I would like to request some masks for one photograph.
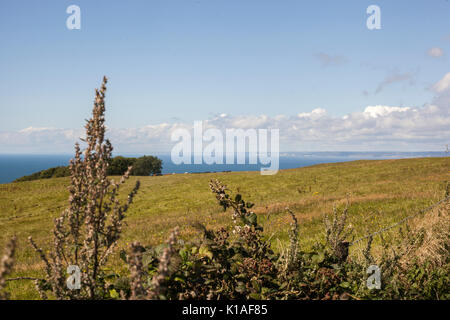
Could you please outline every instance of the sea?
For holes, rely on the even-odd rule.
[[[288,169],[309,166],[322,163],[330,163],[361,160],[399,159],[406,158],[429,157],[440,157],[449,156],[444,152],[286,152],[280,153],[279,162],[279,169]],[[64,166],[68,164],[73,155],[66,154],[52,155],[0,154],[0,184],[9,183],[20,177],[31,174],[38,171],[58,166]],[[162,174],[183,173],[218,172],[227,171],[258,171],[263,167],[267,166],[258,164],[248,164],[248,157],[247,164],[184,164],[176,165],[171,160],[170,154],[156,154],[156,156],[163,160]],[[142,156],[142,154],[120,154],[129,157],[137,157]]]

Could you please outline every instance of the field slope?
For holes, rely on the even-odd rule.
[[[189,225],[197,220],[209,227],[226,226],[229,221],[229,214],[221,211],[208,187],[209,180],[216,178],[222,181],[234,192],[239,191],[246,200],[255,203],[255,211],[259,215],[267,235],[272,235],[275,247],[287,239],[290,219],[284,210],[288,206],[299,218],[301,245],[308,246],[322,235],[322,215],[330,212],[334,205],[340,206],[350,201],[349,220],[355,228],[356,237],[398,221],[404,217],[437,201],[443,197],[446,182],[450,180],[450,157],[374,161],[369,160],[317,165],[303,168],[284,170],[273,176],[262,176],[257,172],[247,172],[184,174],[154,177],[132,177],[122,190],[123,197],[138,178],[142,184],[140,190],[127,214],[124,232],[119,247],[123,248],[132,241],[137,240],[146,244],[157,244],[164,240],[173,227],[180,226],[182,236],[186,238],[197,236],[197,231]],[[51,179],[0,185],[0,249],[13,234],[18,235],[19,245],[14,276],[34,276],[39,274],[43,266],[25,239],[31,235],[44,250],[51,244],[53,219],[67,206],[69,178]],[[12,298],[37,298],[32,283],[25,281],[10,283]]]

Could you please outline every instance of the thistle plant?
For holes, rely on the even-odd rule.
[[[299,239],[298,230],[299,229],[298,225],[298,221],[294,213],[288,208],[286,208],[287,211],[290,215],[292,219],[291,225],[290,223],[291,228],[289,231],[289,247],[287,261],[287,269],[291,269],[293,267],[297,257],[298,249],[298,243]]]
[[[106,284],[104,278],[104,268],[110,255],[113,251],[122,231],[122,221],[139,188],[139,180],[124,203],[120,203],[118,199],[119,188],[129,177],[132,167],[129,167],[118,183],[107,178],[107,170],[112,154],[113,148],[109,140],[105,140],[105,97],[107,78],[104,77],[100,90],[96,89],[92,116],[85,125],[86,137],[82,140],[87,144],[86,149],[82,152],[78,143],[75,144],[75,158],[70,161],[71,182],[69,189],[69,207],[54,221],[53,244],[51,251],[47,256],[30,237],[29,241],[44,262],[46,275],[38,284],[40,291],[50,290],[57,299],[97,299],[104,298],[106,294]],[[81,288],[77,290],[70,290],[66,284],[67,276],[67,268],[72,265],[77,266],[81,272]]]
[[[326,237],[326,241],[327,245],[331,248],[332,254],[341,262],[345,261],[348,255],[349,242],[345,239],[352,234],[353,230],[352,225],[347,225],[348,204],[344,209],[339,215],[338,210],[335,205],[333,208],[332,219],[327,214],[324,219]]]
[[[289,209],[291,208],[287,207],[285,209],[287,213],[291,216],[292,220],[290,224],[289,237],[289,245],[286,249],[278,239],[280,247],[280,255],[276,263],[278,271],[278,277],[282,282],[286,283],[286,289],[289,290],[291,286],[292,273],[295,269],[299,269],[298,259],[299,247],[299,230],[298,221],[294,213]]]
[[[130,272],[130,278],[131,300],[136,300],[140,299],[144,296],[145,292],[144,284],[146,275],[143,264],[143,253],[146,249],[138,242],[134,242],[131,246],[131,252],[127,256],[127,262],[129,266]]]

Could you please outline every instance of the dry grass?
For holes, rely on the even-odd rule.
[[[439,267],[449,263],[450,253],[450,200],[429,212],[424,216],[418,217],[414,219],[411,224],[411,238],[413,241],[406,246],[407,253],[402,258],[400,262],[406,265],[415,260],[421,264],[426,263],[430,263],[435,267]]]

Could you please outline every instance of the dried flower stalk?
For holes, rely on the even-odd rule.
[[[117,241],[120,237],[124,216],[139,188],[139,181],[128,196],[128,200],[122,205],[117,198],[119,189],[129,176],[132,168],[130,166],[118,184],[107,178],[107,170],[112,154],[113,148],[109,140],[105,140],[105,97],[107,78],[104,77],[100,90],[96,90],[92,116],[85,125],[86,137],[82,140],[87,144],[86,149],[82,152],[78,143],[75,144],[75,158],[70,161],[71,182],[69,189],[69,207],[54,222],[54,237],[52,249],[48,258],[30,237],[30,242],[46,265],[46,281],[50,286],[55,297],[59,299],[95,299],[104,297],[106,290],[102,270]],[[66,270],[69,265],[77,265],[81,271],[81,290],[71,290],[66,286],[67,275]]]
[[[151,287],[148,291],[147,298],[152,300],[160,298],[165,292],[166,287],[164,286],[164,282],[167,277],[170,276],[170,272],[169,267],[172,257],[175,253],[175,247],[179,232],[179,228],[177,226],[171,234],[168,240],[168,247],[165,248],[161,256],[158,268],[157,274],[152,278]]]

